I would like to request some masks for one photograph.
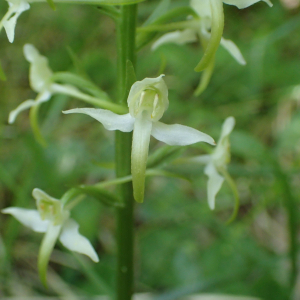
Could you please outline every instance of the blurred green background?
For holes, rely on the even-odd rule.
[[[271,9],[263,1],[243,10],[225,4],[225,26],[224,37],[231,39],[239,46],[247,62],[245,67],[240,66],[221,47],[217,52],[215,69],[210,85],[200,97],[194,97],[193,92],[199,82],[200,74],[193,71],[202,54],[199,43],[182,46],[167,44],[152,53],[149,45],[138,53],[137,79],[157,76],[162,64],[166,64],[164,71],[170,94],[170,105],[163,118],[162,122],[184,124],[199,129],[218,139],[224,119],[232,114],[236,119],[236,127],[231,136],[232,159],[228,169],[239,190],[241,205],[237,219],[230,225],[225,224],[233,208],[233,197],[226,182],[217,196],[215,212],[209,210],[206,198],[206,178],[201,167],[186,168],[184,172],[192,174],[191,183],[180,179],[156,177],[147,179],[145,202],[136,206],[136,221],[135,262],[136,292],[152,292],[161,300],[172,300],[186,294],[213,293],[252,296],[267,300],[300,299],[300,280],[296,259],[299,241],[300,131],[300,28],[299,1],[275,0]],[[116,94],[116,62],[115,27],[113,21],[100,13],[96,7],[58,4],[55,13],[45,4],[36,3],[18,19],[14,44],[9,44],[4,31],[0,37],[0,60],[7,76],[7,82],[0,82],[1,121],[0,126],[0,208],[11,206],[33,208],[35,204],[30,192],[37,186],[58,199],[68,188],[81,184],[90,184],[113,178],[114,136],[93,119],[80,115],[62,115],[63,109],[86,106],[83,102],[63,96],[55,96],[41,107],[40,120],[42,131],[48,142],[48,147],[44,149],[35,141],[29,124],[28,111],[21,113],[13,125],[7,125],[8,113],[26,99],[35,98],[36,94],[30,89],[28,81],[28,62],[24,59],[22,48],[25,43],[32,43],[48,58],[53,71],[74,71],[74,66],[67,49],[71,48],[80,60],[81,65],[92,80],[114,98]],[[69,296],[74,300],[81,296],[103,295],[114,287],[115,247],[114,233],[115,229],[114,210],[104,206],[92,198],[86,198],[71,214],[80,223],[80,232],[89,238],[99,253],[101,263],[93,264],[85,257],[75,256],[58,244],[51,259],[48,275],[49,289],[43,287],[38,278],[36,267],[38,249],[42,236],[22,226],[10,216],[0,214],[0,297]],[[139,4],[139,25],[145,21],[160,1],[152,0]],[[195,146],[187,150],[185,154],[203,154],[203,148]],[[293,287],[291,290],[291,261],[296,262]],[[0,1],[1,17],[7,11],[7,3]],[[162,145],[152,139],[150,153]],[[172,6],[188,5],[188,1],[174,0]]]

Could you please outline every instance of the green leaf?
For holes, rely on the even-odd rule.
[[[108,95],[91,81],[88,79],[80,75],[74,74],[70,72],[58,72],[53,74],[52,79],[52,80],[69,84],[73,85],[89,93],[98,98],[103,99],[108,101],[112,101],[111,100]]]
[[[47,2],[54,12],[56,9],[56,7],[53,1],[54,0],[47,0]]]
[[[160,16],[155,20],[152,22],[148,24],[145,23],[141,29],[144,29],[148,27],[146,26],[160,25],[164,24],[175,19],[181,18],[185,18],[190,15],[191,15],[197,18],[198,17],[194,10],[190,7],[188,6],[184,6],[182,7],[178,7],[166,12],[166,13]],[[142,31],[137,34],[136,45],[137,50],[139,50],[155,39],[157,35],[157,31],[161,31],[160,30],[147,32],[149,31],[145,30]],[[159,29],[159,27],[156,28]]]
[[[104,204],[110,206],[119,207],[123,207],[123,204],[119,198],[120,197],[118,197],[112,193],[98,186],[85,186],[83,185],[75,189],[83,192],[81,193],[95,198],[100,201]]]
[[[137,80],[133,64],[132,63],[130,60],[127,60],[126,65],[126,94],[128,94],[131,87]]]
[[[88,75],[87,75],[85,70],[83,66],[82,67],[82,62],[78,56],[76,54],[71,47],[67,46],[67,51],[70,57],[75,68],[77,73],[84,77],[88,78]]]
[[[175,159],[181,155],[185,150],[185,147],[179,146],[171,146],[167,145],[161,147],[148,157],[147,167],[150,168],[156,167],[160,165],[165,164]]]
[[[118,21],[120,17],[120,12],[116,7],[112,6],[99,6],[98,9],[101,13],[108,16],[114,20],[114,21]]]
[[[170,6],[171,2],[170,0],[161,0],[159,4],[157,6],[153,12],[146,21],[145,20],[144,26],[152,23],[157,19],[168,11]]]

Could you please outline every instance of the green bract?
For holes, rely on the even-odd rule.
[[[144,189],[145,175],[150,139],[150,135],[154,136],[158,140],[164,142],[170,145],[179,145],[181,146],[193,144],[199,142],[205,142],[214,145],[214,140],[206,134],[192,128],[178,124],[170,125],[165,124],[159,121],[168,106],[168,92],[167,87],[163,79],[164,74],[156,78],[146,78],[142,81],[138,81],[133,84],[129,93],[128,99],[129,113],[124,115],[118,115],[108,110],[88,108],[81,108],[73,109],[63,112],[67,114],[72,113],[81,113],[89,115],[102,123],[107,130],[119,130],[123,132],[129,132],[133,131],[132,152],[131,159],[131,168],[133,180],[134,197],[137,202],[143,202],[144,194]]]
[[[69,218],[70,213],[63,205],[61,201],[50,196],[41,190],[37,188],[33,190],[32,194],[36,201],[37,210],[19,208],[17,207],[11,207],[3,209],[1,213],[10,214],[13,216],[24,225],[32,229],[33,231],[45,233],[39,252],[38,265],[40,276],[42,281],[46,286],[46,270],[51,253],[58,238],[63,245],[70,250],[87,255],[95,262],[100,261],[97,254],[88,240],[78,232],[79,226],[75,220]]]

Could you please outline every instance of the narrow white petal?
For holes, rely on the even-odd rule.
[[[20,112],[21,112],[32,107],[32,106],[36,105],[36,103],[35,101],[31,99],[32,100],[27,100],[23,102],[15,109],[9,113],[9,117],[8,122],[10,124],[14,123],[16,118]]]
[[[158,140],[170,145],[178,145],[183,146],[193,144],[199,142],[205,142],[210,144],[215,145],[213,138],[206,134],[193,128],[186,126],[177,124],[169,125],[165,124],[161,122],[154,122],[153,125],[151,134]]]
[[[23,1],[19,1],[21,2],[17,5],[15,4],[10,8],[14,11],[15,15],[11,17],[11,18],[4,22],[3,23],[9,42],[11,42],[11,44],[14,40],[15,32],[15,28],[17,21],[18,18],[22,13],[30,8],[30,6],[27,2]]]
[[[61,230],[61,225],[54,226],[52,223],[49,223],[49,226],[44,236],[39,250],[38,261],[38,267],[40,278],[42,282],[45,286],[47,286],[46,281],[46,273],[49,260],[50,256],[52,252],[58,237]]]
[[[173,43],[180,45],[196,41],[197,40],[197,36],[195,31],[191,29],[187,29],[183,31],[178,31],[172,32],[165,34],[162,36],[154,43],[153,44],[151,48],[153,50],[157,49],[159,47],[164,44]]]
[[[208,177],[207,187],[208,201],[209,206],[212,211],[215,207],[215,199],[216,195],[219,191],[223,183],[224,179],[217,171],[213,163],[209,163],[205,168],[204,172]]]
[[[26,209],[22,208],[14,207],[10,207],[2,210],[2,213],[9,214],[10,214],[14,217],[21,223],[25,226],[31,228],[33,231],[38,232],[46,232],[49,225],[49,221],[41,219],[40,215],[37,210]]]
[[[242,9],[252,5],[260,1],[260,0],[223,0],[223,2],[230,5],[234,5],[238,7],[240,9]],[[261,0],[263,1],[267,3],[271,8],[273,5],[270,0]]]
[[[115,130],[119,130],[123,132],[129,132],[133,130],[133,127],[135,119],[131,117],[132,116],[128,113],[129,114],[119,115],[114,113],[108,110],[101,109],[87,108],[76,108],[78,109],[73,109],[65,111],[63,111],[64,114],[77,113],[87,114],[101,123],[102,123],[105,128],[112,131]]]
[[[73,251],[89,256],[94,262],[98,262],[99,260],[98,256],[88,239],[80,234],[78,228],[79,230],[79,226],[77,222],[72,219],[69,219],[63,226],[61,234],[59,238],[59,239],[64,246],[70,250]]]
[[[143,202],[144,196],[145,174],[147,162],[151,131],[152,127],[152,122],[142,117],[137,119],[134,125],[132,145],[131,165],[132,177],[134,196],[135,200],[140,203]]]
[[[223,142],[222,141],[223,139],[228,137],[228,136],[232,131],[235,125],[235,121],[234,117],[230,116],[232,117],[227,117],[222,126],[222,130],[220,139],[218,143],[218,144]]]
[[[246,62],[242,54],[239,49],[236,45],[235,43],[230,40],[229,40],[222,38],[220,43],[232,56],[238,63],[242,65],[246,65]]]

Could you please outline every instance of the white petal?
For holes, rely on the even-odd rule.
[[[129,132],[133,130],[133,126],[135,119],[131,117],[132,116],[128,113],[129,114],[119,115],[114,113],[108,110],[101,109],[87,108],[76,108],[78,109],[73,109],[65,111],[63,111],[64,114],[77,113],[87,114],[101,123],[102,123],[105,128],[112,131],[115,130],[119,130],[123,132]]]
[[[169,125],[165,124],[161,122],[154,122],[153,125],[151,134],[158,140],[170,145],[178,145],[183,146],[193,144],[199,142],[205,142],[210,144],[215,145],[213,138],[206,134],[193,128],[186,126],[177,124]]]
[[[16,207],[10,207],[2,210],[2,213],[9,214],[10,214],[16,218],[19,222],[35,231],[36,232],[46,232],[47,229],[49,225],[49,221],[45,221],[41,219],[40,215],[37,210],[33,210],[20,208]]]
[[[30,7],[30,6],[27,2],[23,1],[22,0],[19,4],[15,4],[11,6],[11,8],[15,14],[15,15],[11,17],[11,18],[4,22],[3,23],[8,39],[11,43],[14,41],[15,32],[15,28],[17,21],[18,17],[22,14],[21,13],[29,9]]]
[[[235,43],[230,40],[229,40],[222,38],[220,43],[232,56],[238,63],[242,65],[246,65],[246,62],[242,54],[239,49],[236,45]]]
[[[73,251],[84,254],[90,257],[94,262],[98,262],[99,260],[98,256],[88,239],[80,234],[78,228],[79,230],[79,225],[73,219],[69,219],[63,226],[61,234],[59,238],[59,239],[64,246],[70,250]]]
[[[26,59],[30,62],[30,71],[29,75],[30,79],[30,85],[32,89],[38,93],[44,92],[45,90],[49,90],[49,88],[51,84],[51,78],[53,74],[51,69],[50,68],[48,63],[48,59],[44,56],[42,56],[34,46],[30,44],[26,44],[23,48],[24,55]]]
[[[31,44],[25,44],[23,48],[23,52],[25,57],[28,62],[33,63],[40,55],[37,49]]]
[[[232,131],[235,125],[235,120],[233,116],[226,118],[226,119],[223,124],[222,127],[221,135],[220,139],[218,143],[222,142],[223,139],[228,137],[228,136]]]
[[[142,96],[142,92],[148,89],[157,91],[158,96],[159,104],[161,112],[160,117],[158,117],[158,119],[162,116],[163,112],[167,109],[169,104],[168,95],[168,89],[163,79],[164,75],[163,74],[155,78],[146,78],[141,81],[138,81],[133,84],[130,90],[127,101],[129,109],[130,114],[135,117],[137,115],[136,112],[136,108],[139,107],[140,101]]]
[[[150,140],[150,136],[152,127],[152,122],[145,119],[147,118],[140,118],[136,119],[134,126],[132,146],[131,165],[132,178],[133,185],[134,197],[137,202],[142,203],[144,198],[145,173],[146,169],[148,154]]]
[[[207,18],[211,19],[211,13],[210,0],[191,0],[190,2],[190,6],[194,9],[201,18]]]
[[[18,107],[9,113],[9,117],[8,122],[10,124],[14,123],[16,118],[19,113],[27,109],[28,109],[37,104],[36,101],[32,100],[27,100],[23,102],[18,106]]]
[[[223,183],[224,179],[217,171],[213,163],[209,163],[205,168],[204,172],[208,177],[207,188],[208,198],[208,202],[210,209],[214,209],[215,207],[215,199],[216,195],[220,189]]]
[[[197,36],[195,31],[191,29],[187,29],[183,31],[178,31],[172,32],[165,34],[158,39],[152,46],[151,49],[154,50],[161,46],[161,45],[171,43],[179,44],[180,45],[196,41],[197,40]]]
[[[252,5],[260,1],[260,0],[223,0],[223,2],[230,5],[234,5],[238,7],[240,9],[242,9]],[[273,5],[270,0],[261,0],[263,1],[267,3],[271,8]]]
[[[45,200],[45,199],[50,202],[56,202],[60,200],[57,199],[52,197],[46,193],[42,190],[37,188],[34,188],[32,192],[32,194],[36,201],[38,201]]]

